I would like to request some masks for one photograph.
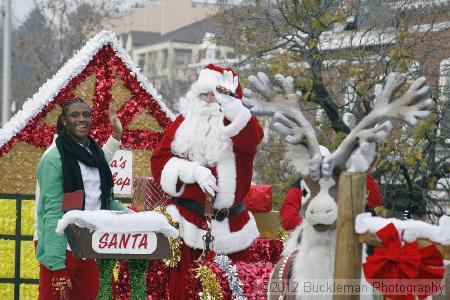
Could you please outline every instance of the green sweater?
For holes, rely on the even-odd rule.
[[[44,265],[50,270],[57,270],[65,268],[67,241],[65,235],[58,235],[55,231],[58,220],[62,218],[63,214],[61,210],[62,206],[63,191],[62,168],[62,163],[60,154],[56,146],[42,158],[37,167],[36,173],[40,189],[40,194],[37,212],[38,216],[38,237],[37,258],[40,263]],[[111,198],[108,205],[108,209],[113,210],[123,210],[124,208],[120,203]]]

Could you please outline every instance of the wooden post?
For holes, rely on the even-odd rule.
[[[345,284],[345,287],[354,286],[353,290],[357,290],[360,286],[359,281],[361,277],[361,268],[362,246],[358,241],[358,236],[355,231],[355,219],[357,215],[364,212],[366,187],[366,175],[362,173],[344,172],[340,175],[339,181],[338,200],[338,213],[336,235],[336,248],[334,274],[334,278],[339,285]],[[360,295],[334,295],[332,300],[358,300]]]

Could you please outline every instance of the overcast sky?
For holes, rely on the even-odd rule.
[[[33,0],[10,0],[13,12],[13,16],[12,21],[15,24],[19,23],[24,20],[25,17],[29,12],[33,5]],[[3,0],[0,0],[1,6],[3,10]]]
[[[12,9],[14,14],[13,15],[12,21],[14,25],[16,25],[22,22],[30,11],[34,5],[34,1],[32,0],[9,0],[11,1]],[[140,3],[147,2],[144,0],[124,0],[123,3],[123,8],[128,7],[135,3]],[[3,0],[0,0],[0,4],[2,8],[3,6]]]

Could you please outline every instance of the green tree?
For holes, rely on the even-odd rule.
[[[273,209],[278,210],[284,199],[285,194],[298,177],[298,175],[289,164],[289,161],[285,158],[286,146],[282,139],[270,125],[272,121],[270,118],[261,118],[261,122],[266,130],[264,141],[259,146],[257,156],[255,160],[254,167],[256,171],[254,178],[257,182],[272,185],[272,199]]]
[[[385,203],[396,214],[407,210],[417,216],[442,214],[448,204],[449,176],[450,170],[449,165],[450,151],[448,138],[448,106],[444,100],[449,98],[448,91],[440,79],[450,74],[438,64],[444,58],[450,57],[450,53],[446,47],[448,38],[439,26],[448,19],[448,9],[426,4],[416,10],[413,1],[373,1],[359,0],[347,1],[325,0],[245,0],[242,5],[231,7],[224,2],[217,19],[223,32],[217,37],[224,43],[233,47],[241,59],[238,66],[249,72],[262,71],[272,74],[280,73],[295,77],[295,87],[302,92],[305,100],[317,110],[316,119],[319,141],[333,150],[350,130],[352,126],[370,112],[373,105],[375,85],[385,80],[387,74],[392,71],[405,72],[413,79],[424,73],[432,90],[431,96],[436,102],[433,117],[415,129],[397,127],[394,135],[380,151],[380,159],[374,173],[381,184]]]

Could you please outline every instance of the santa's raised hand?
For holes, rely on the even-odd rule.
[[[122,125],[119,118],[117,117],[117,113],[115,109],[111,107],[106,111],[110,122],[112,126],[113,131],[112,135],[115,139],[120,141],[122,134],[123,130]]]
[[[232,121],[236,119],[238,115],[244,114],[250,116],[250,112],[243,104],[241,100],[234,97],[235,94],[239,84],[238,77],[233,75],[234,74],[230,71],[225,70],[222,74],[218,75],[218,85],[223,88],[227,90],[232,93],[221,93],[216,89],[213,91],[216,99],[220,105],[222,111],[224,115],[228,120]]]
[[[227,90],[234,94],[238,86],[238,77],[233,75],[234,74],[230,71],[225,70],[223,73],[218,75],[218,86]],[[220,105],[223,105],[230,102],[235,101],[236,101],[236,98],[227,94],[228,93],[221,93],[216,89],[212,92],[214,92],[216,98]]]

